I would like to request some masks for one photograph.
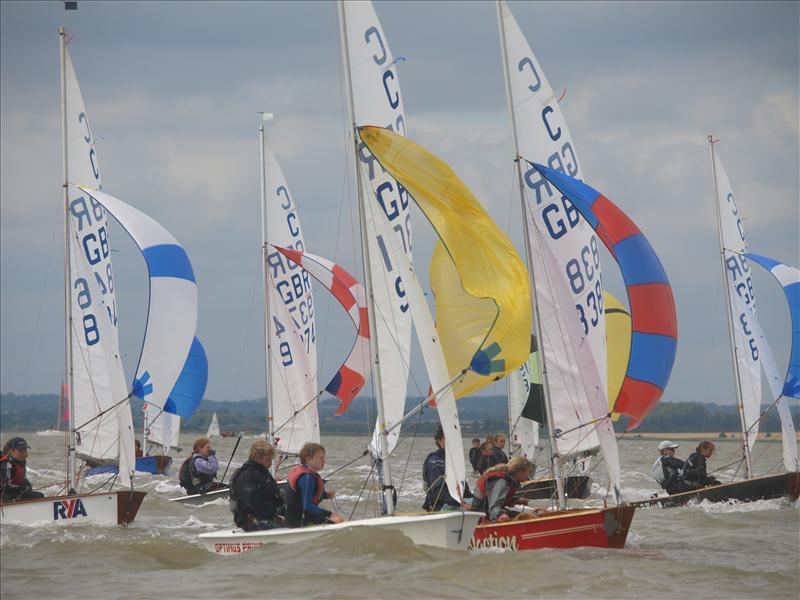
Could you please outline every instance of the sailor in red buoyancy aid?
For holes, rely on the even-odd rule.
[[[529,479],[533,470],[533,463],[526,458],[517,456],[513,458],[506,464],[497,465],[487,470],[478,481],[472,508],[484,511],[491,522],[501,522],[508,521],[512,515],[507,509],[515,504],[528,504],[526,499],[516,499],[515,495],[521,484]]]
[[[326,453],[324,447],[315,443],[306,443],[301,449],[299,455],[301,463],[292,469],[287,477],[288,483],[285,493],[287,523],[289,527],[300,527],[311,524],[338,523],[345,520],[339,513],[327,511],[318,505],[323,499],[335,497],[335,492],[331,490],[326,492],[324,482],[318,473],[325,465]]]
[[[2,490],[2,501],[7,502],[19,500],[44,497],[43,493],[33,491],[31,482],[26,478],[26,460],[29,447],[26,441],[20,437],[14,437],[5,445],[3,453],[0,459],[0,486]]]

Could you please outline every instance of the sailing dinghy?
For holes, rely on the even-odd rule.
[[[742,459],[745,469],[745,479],[670,495],[660,495],[634,503],[638,506],[672,507],[704,501],[713,502],[748,502],[786,497],[793,501],[800,496],[800,472],[795,428],[785,398],[800,398],[800,390],[796,384],[800,375],[800,350],[799,315],[800,277],[796,269],[759,255],[748,252],[742,220],[727,174],[715,149],[716,140],[709,136],[715,196],[714,200],[720,248],[721,267],[726,299],[727,319],[736,393],[743,436]],[[784,289],[789,306],[792,334],[792,346],[787,374],[780,377],[772,352],[760,326],[755,309],[755,297],[751,271],[751,261],[758,263],[772,273]],[[769,385],[772,401],[766,410],[776,407],[782,425],[783,463],[788,472],[759,476],[754,475],[751,453],[757,437],[758,425],[766,412],[761,410],[761,373],[762,369]]]

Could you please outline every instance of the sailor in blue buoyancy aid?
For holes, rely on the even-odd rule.
[[[206,493],[216,487],[215,477],[218,471],[218,462],[214,451],[208,438],[202,437],[196,440],[193,445],[193,454],[182,463],[179,472],[179,482],[189,495]]]
[[[299,453],[301,464],[294,467],[287,477],[288,485],[283,492],[286,505],[286,519],[289,527],[300,527],[312,524],[339,523],[345,520],[343,516],[336,512],[330,512],[318,505],[323,499],[335,497],[335,491],[325,491],[324,482],[318,472],[323,469],[325,465],[326,453],[324,447],[318,443],[308,442],[302,447]]]
[[[674,456],[675,450],[679,445],[668,440],[664,440],[659,444],[658,449],[660,455],[653,465],[652,471],[654,479],[670,494],[686,491],[691,488],[685,485],[683,479],[683,472],[684,462]]]

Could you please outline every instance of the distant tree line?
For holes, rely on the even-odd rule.
[[[731,432],[740,430],[737,406],[692,402],[662,402],[655,407],[636,431],[641,432]],[[218,415],[221,431],[261,432],[266,429],[266,404],[263,398],[237,401],[205,400],[192,419],[181,424],[184,431],[202,432],[207,429],[214,412]],[[0,428],[5,432],[40,429],[55,426],[57,417],[58,396],[54,394],[22,395],[0,393]],[[458,407],[463,433],[467,435],[508,430],[505,396],[477,396],[458,400]],[[322,399],[318,407],[322,432],[329,434],[370,434],[374,426],[375,412],[372,399],[360,397],[353,401],[343,416],[335,417],[338,402],[334,399]],[[417,416],[410,418],[404,426],[404,430],[425,433],[433,432],[438,422],[436,409],[428,407]],[[760,432],[780,432],[780,423],[774,407],[762,419]],[[142,402],[134,399],[132,403],[134,422],[137,432],[142,430]],[[421,402],[422,398],[409,398],[405,407],[409,410]],[[624,417],[614,425],[617,431],[623,431],[628,420]],[[791,411],[796,424],[800,421],[800,407],[794,406]]]

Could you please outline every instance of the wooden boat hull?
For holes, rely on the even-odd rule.
[[[453,550],[467,550],[476,525],[484,514],[476,512],[451,511],[445,512],[387,516],[345,522],[337,524],[312,526],[292,529],[286,528],[263,531],[245,532],[240,529],[231,529],[198,535],[200,542],[210,551],[220,555],[238,555],[266,544],[284,544],[305,543],[319,537],[357,528],[372,528],[382,530],[399,531],[412,540],[415,544]]]
[[[172,457],[164,455],[151,455],[136,458],[135,467],[135,471],[145,473],[167,475],[172,462]],[[89,468],[84,475],[88,476],[106,473],[116,473],[118,470],[118,464],[110,464],[106,465],[100,465]]]
[[[615,507],[600,509],[572,509],[550,513],[525,520],[511,521],[503,523],[488,523],[477,526],[470,545],[471,551],[486,548],[500,548],[517,551],[547,548],[572,548],[583,547],[622,548],[625,543],[630,525],[636,508],[627,504]]]
[[[676,494],[659,496],[645,500],[632,502],[631,505],[639,507],[654,507],[669,508],[703,501],[716,502],[748,502],[786,497],[794,501],[800,496],[800,472],[789,472],[780,474],[760,477],[713,486]]]
[[[172,498],[168,501],[174,502],[188,506],[201,506],[219,499],[229,499],[230,491],[228,484],[220,484],[218,488],[202,494],[187,495],[175,498]]]
[[[516,496],[520,498],[531,499],[551,499],[557,497],[557,492],[555,479],[543,479],[527,481],[522,485]],[[591,478],[587,476],[570,476],[564,479],[565,494],[569,498],[577,498],[581,499],[588,498],[591,492]]]
[[[139,491],[125,490],[105,493],[65,495],[25,500],[8,503],[0,503],[0,519],[4,524],[37,525],[52,523],[60,525],[68,525],[80,523],[88,523],[104,525],[126,525],[134,520],[146,493]]]

